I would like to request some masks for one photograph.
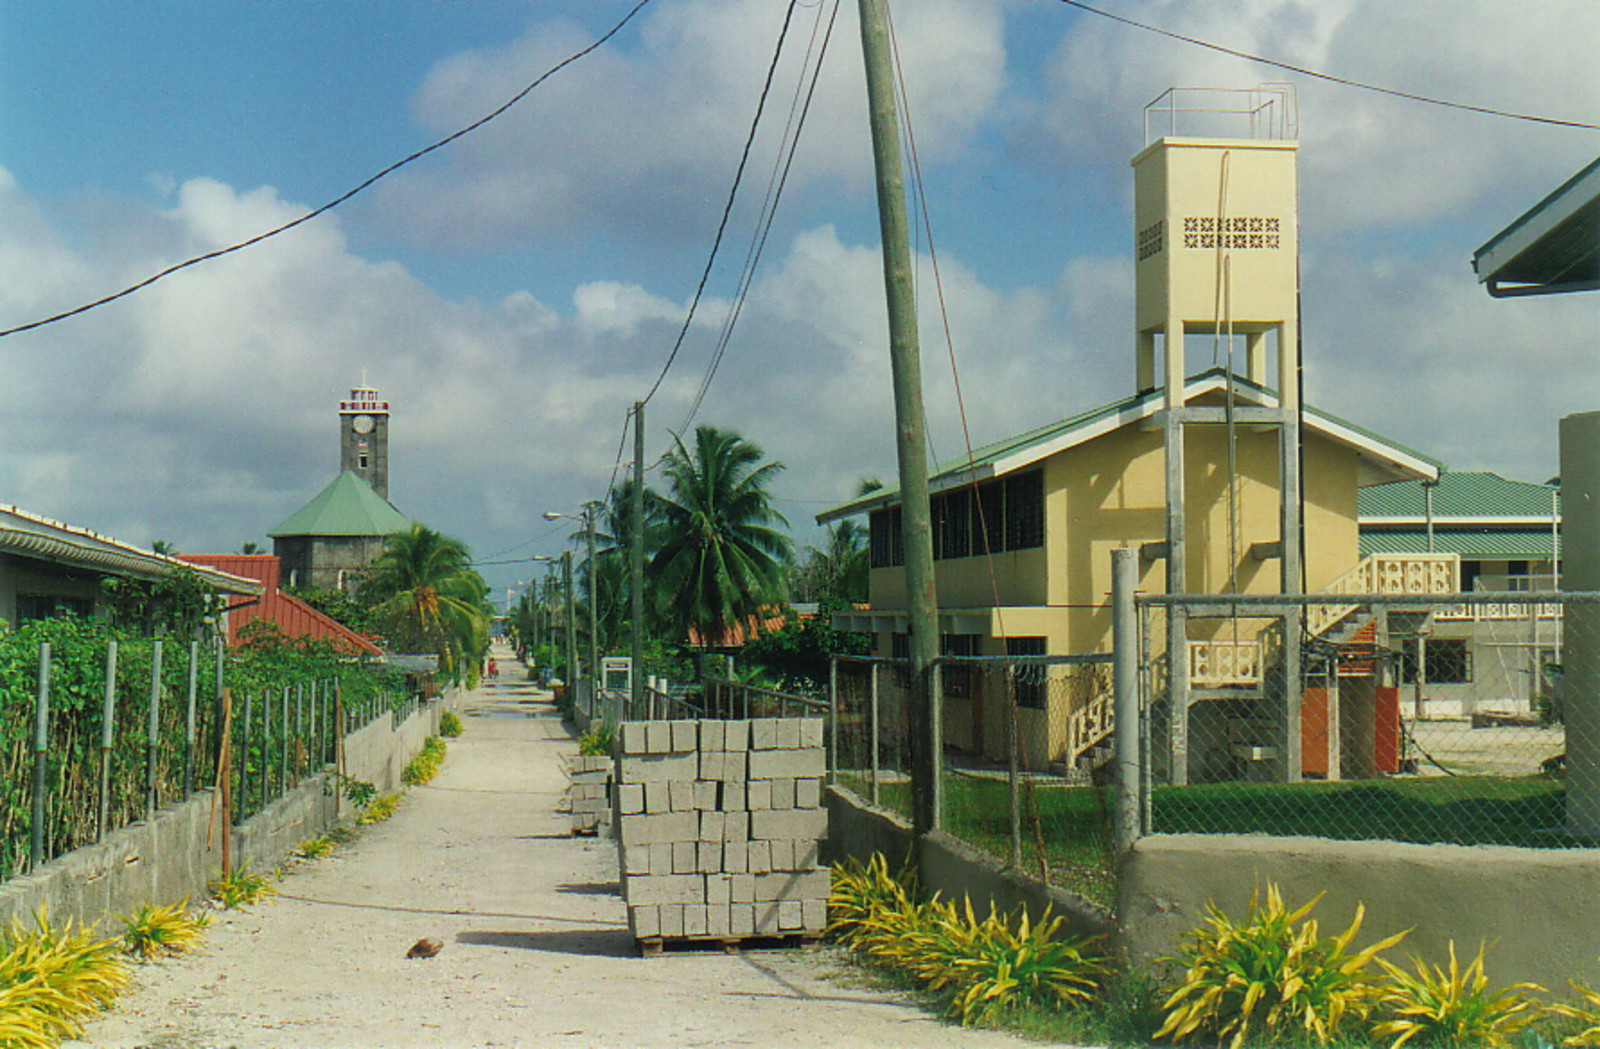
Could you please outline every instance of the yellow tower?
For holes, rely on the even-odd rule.
[[[1275,426],[1279,433],[1279,533],[1275,541],[1251,544],[1256,555],[1280,559],[1282,593],[1302,593],[1298,296],[1298,232],[1293,97],[1289,88],[1271,86],[1247,90],[1171,89],[1145,109],[1147,146],[1134,158],[1136,287],[1136,381],[1139,392],[1163,391],[1166,474],[1166,541],[1151,553],[1165,557],[1168,593],[1193,592],[1202,573],[1189,571],[1186,529],[1184,434],[1189,425],[1234,425],[1235,343],[1243,338],[1243,379],[1278,391],[1275,409],[1250,411],[1249,426]],[[1173,783],[1187,780],[1189,688],[1184,650],[1189,635],[1188,616],[1180,605],[1171,607],[1168,618],[1170,669],[1169,742]],[[1203,336],[1221,364],[1225,346],[1228,393],[1223,406],[1186,403],[1186,336]],[[1298,733],[1301,672],[1298,645],[1286,645],[1281,716],[1280,776],[1300,779]],[[1231,129],[1236,137],[1180,137],[1179,120],[1187,126]],[[1299,611],[1286,615],[1286,636],[1299,637]],[[1166,123],[1166,134],[1152,140],[1151,123]]]

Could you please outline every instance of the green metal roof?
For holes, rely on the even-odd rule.
[[[1060,441],[1070,441],[1076,431],[1089,432],[1098,424],[1125,414],[1136,415],[1159,407],[1165,392],[1158,389],[1140,393],[978,448],[972,454],[941,464],[929,475],[930,487],[935,491],[967,481],[1006,460],[1026,456],[1030,449],[1039,449],[1042,455],[1048,452],[1042,447]],[[1365,428],[1307,405],[1302,415],[1309,427],[1345,432],[1354,442],[1423,464],[1437,471],[1443,468],[1438,461],[1384,438]],[[898,488],[884,487],[824,511],[817,519],[821,523],[898,502]],[[1226,368],[1212,368],[1186,380],[1186,397],[1195,396],[1195,387],[1210,383],[1226,389]],[[1234,388],[1263,402],[1275,401],[1275,391],[1234,374]],[[1013,463],[995,471],[996,475],[1020,467]]]
[[[1552,494],[1560,490],[1549,485],[1511,480],[1490,472],[1442,472],[1433,490],[1433,514],[1436,521],[1445,518],[1473,519],[1519,517],[1549,519],[1553,511]],[[1358,513],[1361,518],[1413,517],[1422,522],[1427,512],[1425,489],[1421,482],[1410,481],[1365,488],[1358,491]]]
[[[275,538],[298,536],[386,536],[409,528],[413,523],[389,502],[378,495],[369,484],[352,471],[345,471],[311,500],[268,534]]]
[[[1434,534],[1433,551],[1440,553],[1456,553],[1467,559],[1516,560],[1546,560],[1552,558],[1553,538],[1550,529],[1472,530],[1460,531],[1436,529]],[[1426,536],[1422,531],[1378,532],[1362,530],[1359,539],[1360,552],[1363,557],[1377,553],[1421,553],[1427,550]]]

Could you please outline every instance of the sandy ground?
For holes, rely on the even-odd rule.
[[[197,955],[138,968],[135,988],[76,1045],[178,1049],[206,1047],[716,1047],[843,1046],[997,1047],[1029,1044],[1004,1034],[962,1030],[939,1022],[896,994],[871,989],[831,947],[785,951],[677,953],[643,960],[628,934],[617,888],[616,852],[610,841],[570,837],[562,806],[562,758],[576,749],[542,693],[515,683],[524,672],[501,651],[502,682],[468,697],[465,735],[451,743],[446,766],[431,785],[411,790],[397,814],[328,858],[298,865],[280,885],[281,895],[249,912],[221,912]],[[434,960],[406,960],[405,950],[425,935],[445,944]]]

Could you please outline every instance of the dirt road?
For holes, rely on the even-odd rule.
[[[502,684],[479,689],[466,702],[465,734],[451,743],[446,766],[431,785],[412,790],[395,816],[328,858],[300,865],[280,884],[281,896],[248,912],[222,912],[196,956],[139,968],[136,988],[77,1045],[155,1049],[334,1047],[811,1047],[844,1046],[995,1047],[1027,1044],[1010,1036],[948,1027],[892,994],[865,988],[831,948],[741,954],[686,953],[642,960],[626,930],[612,842],[568,836],[560,758],[576,750],[543,693],[517,683],[524,671],[501,651]],[[445,944],[436,959],[406,960],[406,949],[424,935]]]

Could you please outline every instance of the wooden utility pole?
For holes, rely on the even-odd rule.
[[[902,163],[899,145],[900,133],[887,22],[886,0],[859,0],[859,6],[879,210],[886,291],[903,529],[911,689],[911,741],[914,831],[921,834],[939,827],[942,795],[942,712],[932,677],[939,647],[926,452],[926,431]]]
[[[631,510],[630,579],[632,630],[629,716],[640,718],[643,707],[644,569],[644,402],[634,402],[634,435],[633,490],[631,494]]]
[[[583,515],[586,537],[588,573],[589,669],[590,684],[588,713],[590,722],[594,722],[598,705],[598,692],[601,686],[597,610],[597,572],[595,526],[600,504],[592,501],[585,504]]]
[[[575,703],[577,683],[577,654],[575,608],[571,550],[565,550],[562,557],[563,598],[566,658],[566,666],[563,678],[565,693],[569,703]]]

